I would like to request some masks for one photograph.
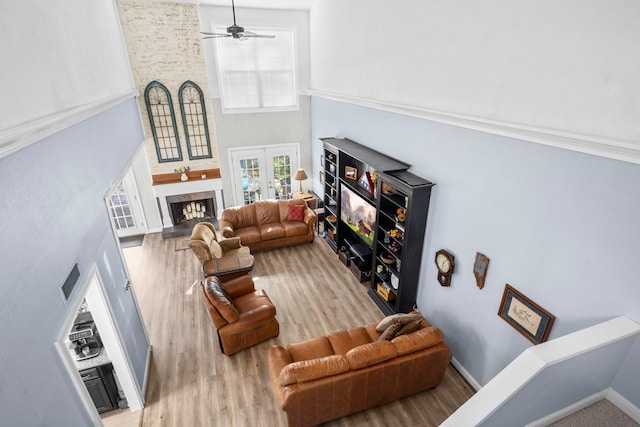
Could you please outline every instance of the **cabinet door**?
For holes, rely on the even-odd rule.
[[[101,378],[96,378],[89,380],[85,381],[85,385],[93,401],[95,406],[99,413],[102,413],[113,409],[113,405],[108,395],[105,387],[103,383]]]

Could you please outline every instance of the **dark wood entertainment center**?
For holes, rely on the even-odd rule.
[[[324,166],[324,236],[325,240],[360,281],[369,283],[368,294],[385,314],[410,312],[415,306],[431,190],[435,184],[407,171],[411,166],[348,139],[322,138],[323,144]]]

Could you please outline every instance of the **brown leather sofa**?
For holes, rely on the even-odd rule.
[[[210,315],[218,333],[221,349],[224,354],[230,355],[268,339],[278,336],[279,332],[279,324],[275,318],[276,309],[264,290],[256,290],[251,276],[245,275],[238,278],[232,279],[223,283],[215,276],[208,277],[201,286]]]
[[[220,221],[220,231],[225,238],[239,237],[242,244],[249,247],[252,252],[260,250],[276,248],[308,242],[313,242],[315,234],[315,225],[317,221],[317,217],[313,210],[309,208],[303,199],[291,199],[289,200],[264,200],[248,205],[227,208],[222,211]],[[289,213],[289,205],[304,205],[302,220],[290,220]]]
[[[452,355],[441,331],[433,327],[423,318],[419,323],[418,330],[392,339],[379,341],[381,333],[376,331],[376,323],[285,346],[274,346],[269,349],[268,358],[271,383],[279,405],[285,413],[289,427],[315,425],[383,404],[436,386],[441,383]]]
[[[203,266],[205,262],[214,258],[220,258],[224,256],[230,256],[250,253],[250,249],[242,245],[239,238],[219,239],[214,226],[208,222],[200,222],[195,225],[192,231],[188,244]]]

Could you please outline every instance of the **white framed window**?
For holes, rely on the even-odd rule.
[[[295,29],[251,28],[246,30],[259,34],[274,35],[274,39],[253,38],[241,40],[230,37],[216,38],[216,59],[222,107],[224,113],[237,113],[298,110],[297,82],[295,62]],[[225,33],[227,28],[215,26],[214,33]]]

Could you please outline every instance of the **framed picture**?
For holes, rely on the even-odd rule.
[[[345,166],[345,178],[353,180],[357,180],[358,176],[358,169],[354,167],[349,166]]]
[[[369,172],[365,172],[360,178],[358,181],[358,185],[365,189],[368,192],[373,196],[375,188]]]
[[[511,286],[506,284],[499,310],[498,315],[530,341],[536,345],[547,340],[552,326],[554,322],[555,317]]]

